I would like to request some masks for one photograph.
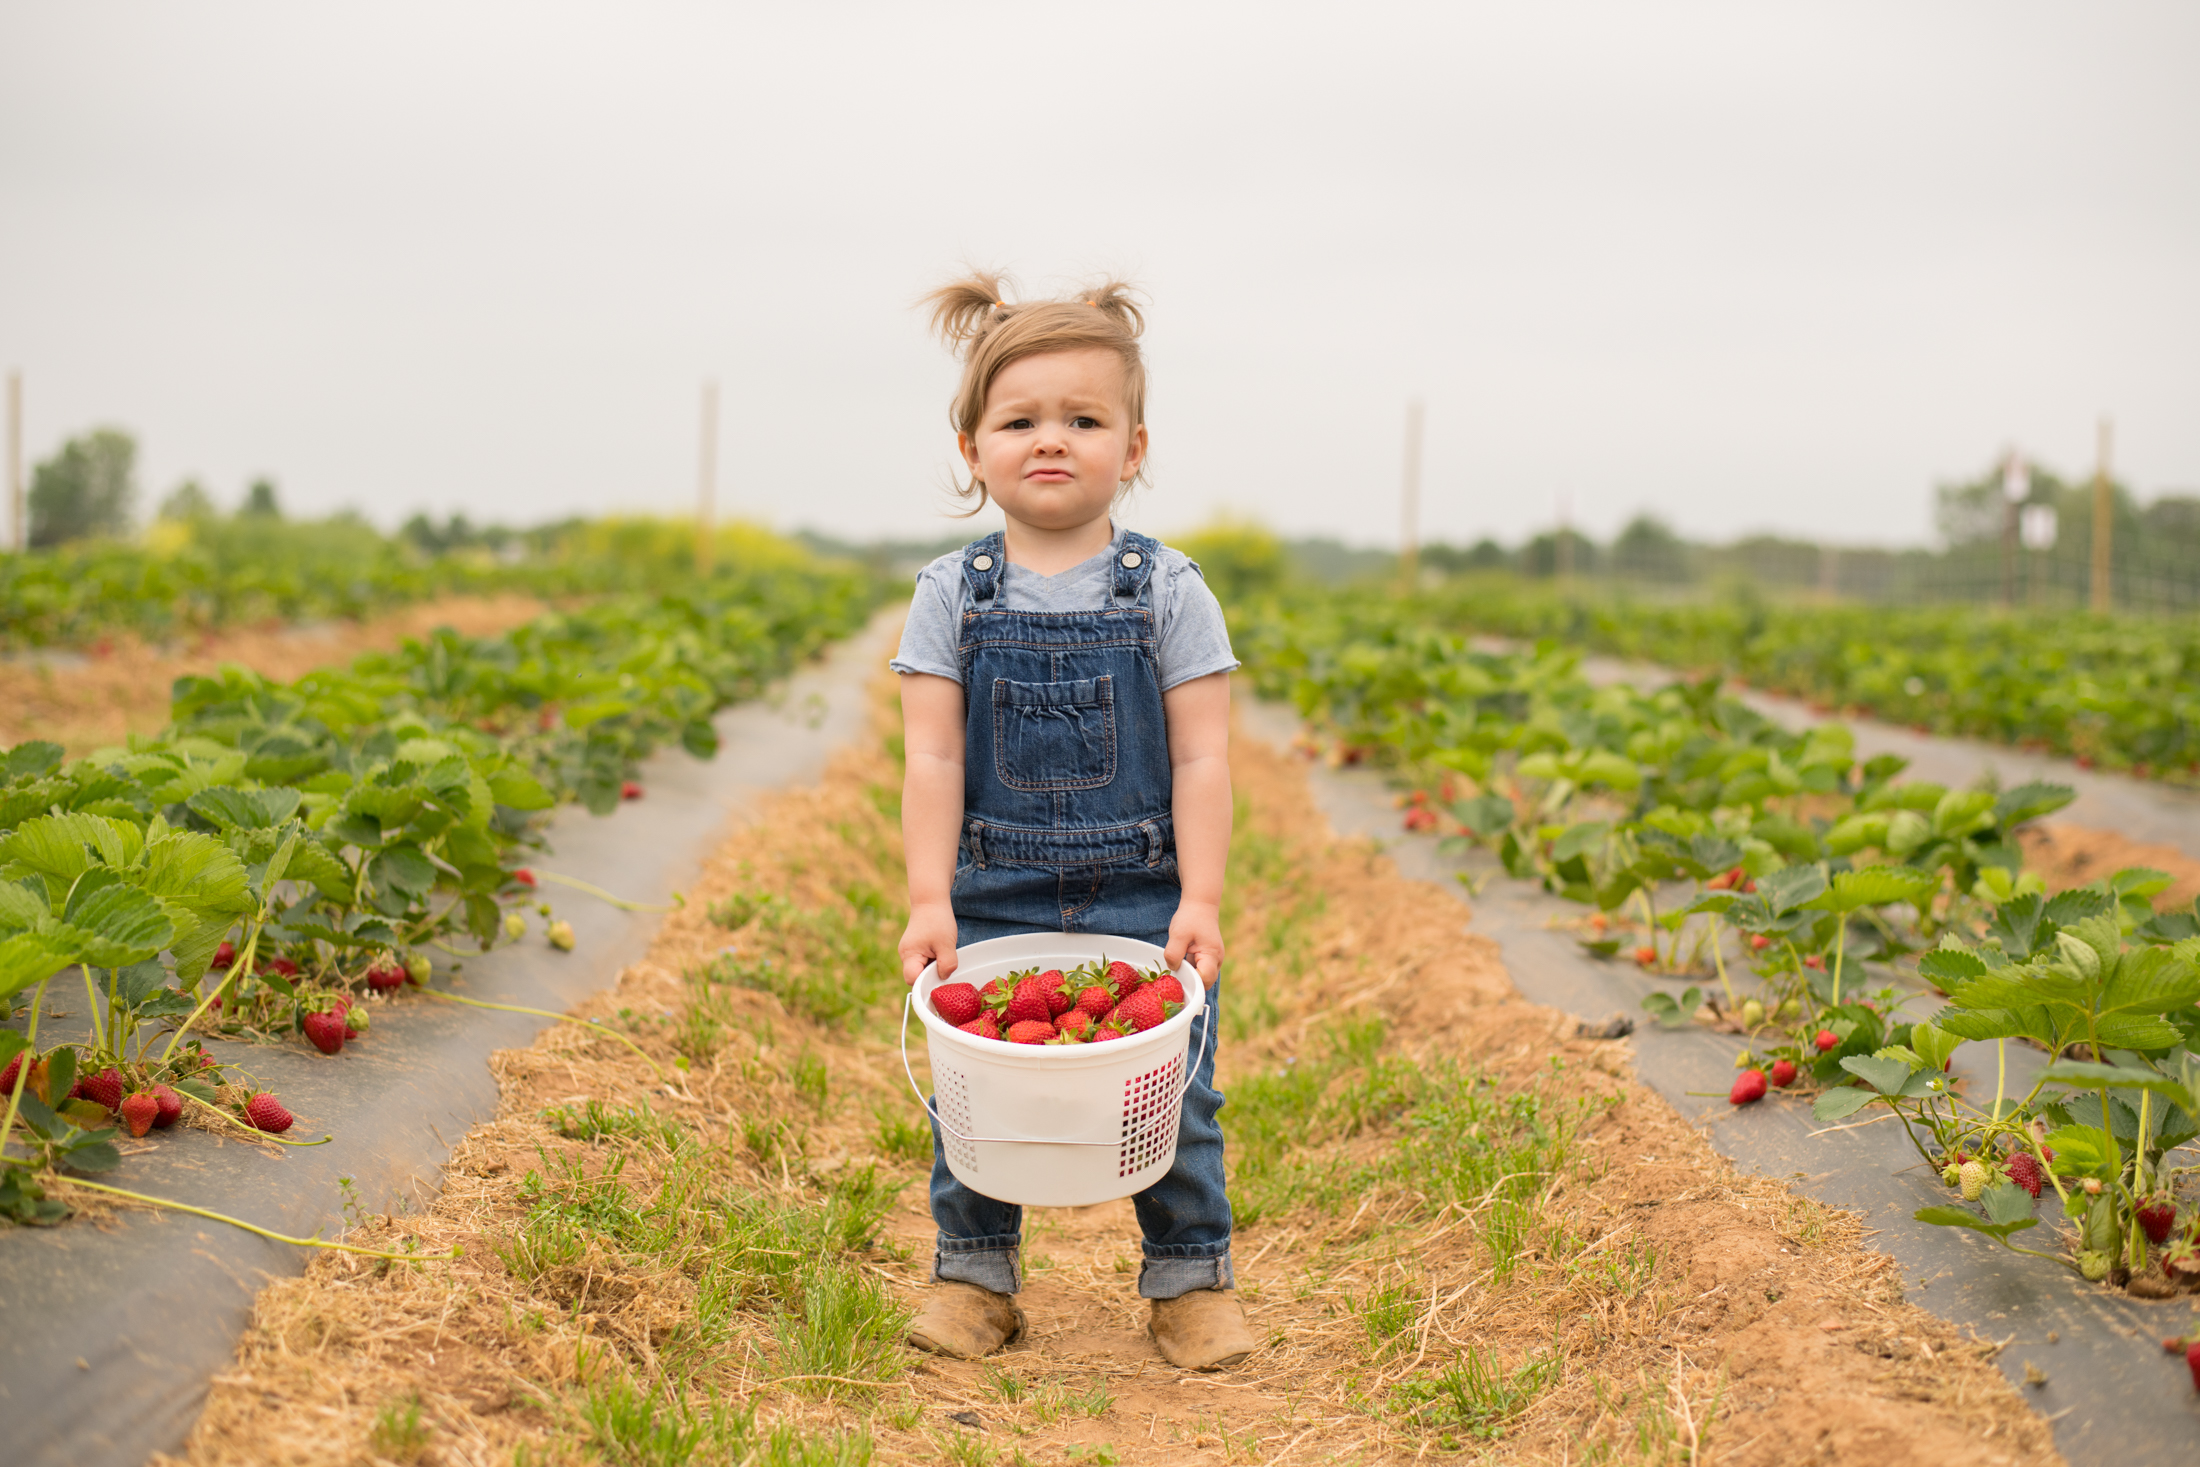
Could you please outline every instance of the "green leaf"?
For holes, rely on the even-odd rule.
[[[1882,1058],[1866,1055],[1853,1055],[1841,1058],[1840,1067],[1863,1079],[1882,1095],[1898,1095],[1913,1072],[1908,1064],[1897,1058]]]
[[[1844,913],[1901,902],[1915,902],[1938,887],[1938,874],[1909,867],[1874,866],[1835,875],[1829,890],[1800,905],[1807,909]]]
[[[1826,875],[1819,866],[1812,864],[1791,866],[1757,879],[1758,893],[1771,913],[1776,916],[1806,906],[1826,890]]]
[[[1941,948],[1922,954],[1919,963],[1920,975],[1946,991],[1964,981],[1984,975],[1988,970],[1987,965],[1975,954],[1961,949]]]
[[[1823,1091],[1813,1104],[1813,1115],[1818,1121],[1828,1122],[1840,1120],[1862,1109],[1881,1097],[1875,1091],[1860,1087],[1846,1085]]]
[[[33,927],[43,918],[50,915],[50,905],[43,897],[26,886],[10,881],[0,881],[0,934],[26,930]]]
[[[2041,782],[2032,782],[2002,792],[1993,805],[1996,825],[2006,830],[2066,806],[2076,798],[2073,787]]]
[[[2132,1012],[2160,1014],[2187,1006],[2200,999],[2200,971],[2170,948],[2150,947],[2126,953],[2098,1000],[2101,1013]]]
[[[1935,1225],[1966,1228],[1986,1234],[2006,1243],[2010,1235],[2034,1227],[2038,1220],[2030,1216],[2005,1222],[1993,1222],[1964,1209],[1942,1205],[1923,1208],[1913,1214],[1915,1220]]]
[[[0,998],[35,985],[77,961],[75,950],[60,943],[49,935],[26,933],[0,940]]]
[[[1942,1070],[1963,1041],[1963,1037],[1941,1029],[1929,1022],[1913,1025],[1910,1044],[1924,1062],[1927,1069],[1937,1072]]]
[[[2028,1191],[2012,1182],[2000,1181],[1987,1187],[1979,1198],[1989,1220],[1996,1224],[2013,1223],[2033,1217],[2033,1199]]]
[[[205,790],[191,796],[186,804],[196,814],[223,829],[271,829],[282,825],[297,809],[302,795],[296,789],[279,787],[248,792],[234,788],[224,787]]]
[[[2181,1082],[2152,1070],[2065,1059],[2047,1066],[2038,1076],[2042,1081],[2069,1085],[2081,1089],[2141,1089],[2163,1096],[2186,1110],[2200,1112],[2200,1100]]]
[[[109,886],[92,892],[88,897],[70,899],[63,921],[88,938],[80,950],[84,960],[100,967],[120,967],[145,960],[164,948],[174,934],[174,925],[155,899],[135,887]]]
[[[2068,1172],[2083,1176],[2093,1176],[2104,1181],[2111,1180],[2116,1163],[2113,1159],[2117,1154],[2105,1129],[2092,1125],[2069,1125],[2051,1131],[2042,1143],[2055,1153],[2054,1168],[2059,1172]],[[2092,1111],[2099,1113],[2097,1104]]]

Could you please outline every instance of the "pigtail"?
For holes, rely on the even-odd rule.
[[[1087,304],[1097,309],[1119,326],[1127,337],[1134,341],[1142,335],[1144,323],[1138,292],[1126,282],[1110,277],[1084,293],[1084,298]]]
[[[967,355],[987,333],[1012,313],[1005,301],[1013,282],[1006,277],[991,271],[977,271],[928,293],[919,303],[931,305],[931,329],[958,356]]]

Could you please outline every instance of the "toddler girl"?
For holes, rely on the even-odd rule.
[[[1133,1200],[1144,1239],[1139,1292],[1151,1302],[1150,1330],[1165,1357],[1182,1368],[1230,1368],[1254,1345],[1234,1293],[1214,1051],[1207,1038],[1223,947],[1218,918],[1232,810],[1227,763],[1228,674],[1235,666],[1218,603],[1184,555],[1112,523],[1110,509],[1141,475],[1147,449],[1140,314],[1121,283],[1065,300],[1007,304],[998,278],[979,274],[933,293],[934,326],[964,361],[951,413],[976,509],[997,503],[1007,526],[924,568],[893,668],[901,675],[907,760],[903,817],[912,914],[899,948],[908,982],[930,961],[952,974],[958,945],[1032,931],[1091,932],[1145,940],[1196,966],[1209,993],[1189,1042],[1203,1058],[1185,1094],[1176,1159],[1167,1175]],[[1021,1209],[964,1188],[944,1164],[936,1115],[930,1202],[939,1231],[932,1293],[908,1336],[921,1349],[980,1358],[1017,1337]]]

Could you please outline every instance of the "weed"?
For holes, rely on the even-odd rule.
[[[1090,1445],[1073,1445],[1065,1448],[1065,1456],[1068,1461],[1087,1464],[1091,1467],[1116,1467],[1120,1460],[1119,1450],[1113,1444],[1094,1444]]]
[[[735,893],[709,906],[705,914],[713,924],[731,930],[745,927],[760,914],[778,912],[786,907],[785,899],[777,895],[744,891]]]
[[[1399,1280],[1378,1287],[1362,1298],[1350,1301],[1351,1310],[1360,1318],[1371,1351],[1379,1355],[1393,1346],[1418,1318],[1421,1307],[1420,1293],[1409,1281]]]
[[[564,1138],[590,1141],[619,1138],[648,1142],[668,1151],[677,1149],[688,1138],[676,1121],[657,1115],[646,1101],[627,1107],[611,1107],[591,1098],[578,1110],[560,1104],[546,1108],[542,1114],[543,1121]]]
[[[1490,1440],[1503,1436],[1505,1426],[1559,1381],[1564,1359],[1554,1351],[1533,1353],[1508,1374],[1489,1353],[1470,1348],[1439,1374],[1409,1379],[1391,1390],[1390,1404],[1441,1438],[1457,1435]]]
[[[400,1401],[387,1402],[378,1412],[368,1434],[375,1454],[397,1462],[408,1463],[416,1460],[425,1449],[431,1433],[421,1419],[422,1402],[416,1390]]]
[[[1034,1415],[1043,1424],[1051,1425],[1058,1420],[1075,1415],[1097,1417],[1106,1413],[1114,1405],[1114,1396],[1101,1384],[1079,1390],[1062,1381],[1049,1381],[1031,1396],[1031,1408]]]
[[[864,1430],[807,1435],[791,1424],[782,1424],[774,1427],[757,1454],[748,1460],[757,1467],[869,1467],[874,1449],[870,1436]]]
[[[1027,1384],[1021,1376],[993,1367],[987,1367],[982,1376],[981,1389],[1004,1403],[1014,1404],[1022,1402],[1026,1397],[1028,1389]]]
[[[848,1389],[847,1380],[887,1382],[903,1369],[898,1347],[911,1312],[899,1302],[880,1279],[835,1261],[813,1263],[800,1278],[798,1307],[780,1317],[775,1328],[780,1376],[805,1395],[830,1396]]]
[[[952,1467],[989,1467],[997,1455],[976,1433],[957,1431],[948,1432],[928,1431],[927,1435],[940,1461]]]
[[[713,1401],[699,1412],[678,1396],[664,1400],[620,1375],[588,1383],[575,1412],[587,1429],[589,1444],[598,1449],[608,1461],[633,1467],[683,1467],[695,1456],[738,1461],[748,1452],[754,1431],[752,1410],[737,1411]]]
[[[820,1113],[825,1112],[830,1094],[829,1072],[825,1061],[806,1047],[797,1057],[789,1072],[789,1078],[798,1095]]]
[[[874,1111],[877,1121],[874,1140],[880,1152],[890,1158],[914,1164],[929,1163],[935,1146],[930,1124],[911,1119],[904,1105],[881,1105]]]

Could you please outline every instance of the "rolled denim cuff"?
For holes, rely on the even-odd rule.
[[[1150,1252],[1143,1258],[1138,1287],[1139,1296],[1153,1300],[1172,1299],[1197,1290],[1234,1288],[1234,1275],[1226,1242],[1220,1245],[1220,1252],[1208,1253],[1196,1248],[1182,1247],[1168,1249],[1165,1254]]]
[[[1011,1234],[972,1238],[952,1238],[942,1234],[937,1240],[933,1276],[935,1280],[967,1282],[1000,1294],[1014,1294],[1020,1291],[1020,1237]]]

